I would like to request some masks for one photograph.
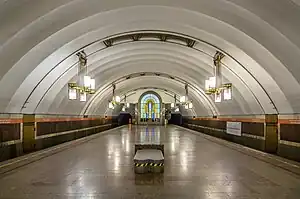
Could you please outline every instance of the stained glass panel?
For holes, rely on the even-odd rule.
[[[141,118],[144,119],[151,119],[155,120],[156,118],[160,118],[160,101],[158,97],[156,95],[152,94],[147,94],[143,96],[141,100]]]

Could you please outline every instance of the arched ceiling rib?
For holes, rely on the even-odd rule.
[[[204,53],[202,56],[201,51],[197,51],[193,52],[191,51],[189,55],[190,56],[184,55],[183,57],[188,59],[182,62],[183,64],[181,65],[187,65],[188,62],[194,59],[195,59],[195,57],[201,58],[202,59],[195,62],[195,71],[191,71],[196,73],[197,70],[199,70],[199,66],[196,66],[198,64],[203,61],[204,61],[207,66],[210,64],[211,64],[211,60],[213,55],[209,55]],[[100,54],[101,56],[105,56],[110,55],[113,53],[111,51],[105,52],[99,51],[95,54],[93,53],[91,60],[90,58],[88,62],[93,64],[93,56],[97,58],[97,59],[95,60],[100,59],[94,55]],[[46,87],[40,87],[40,92],[37,92],[36,93],[41,95],[43,91],[47,90],[47,86],[48,88],[49,86],[49,82],[45,81],[43,83]],[[63,73],[61,71],[60,71],[53,72],[52,77],[47,77],[45,78],[50,78],[50,80],[58,76],[59,78],[59,73]],[[148,49],[149,47],[144,44],[143,43],[146,41],[143,41],[143,42],[142,45],[132,45],[133,47],[144,48]],[[121,45],[121,51],[124,52],[124,50],[127,54],[127,56],[130,52],[128,47],[124,48],[123,49]],[[39,98],[42,98],[39,95],[38,96],[30,100],[29,101],[34,102],[37,102]],[[21,99],[25,97],[20,95],[19,96],[15,96],[15,99],[19,101]],[[203,84],[204,80],[204,79],[208,77],[207,75],[204,75],[204,78],[200,78],[202,79],[202,82],[198,82],[199,85]],[[114,59],[112,59],[109,57],[107,57],[107,60],[111,61],[112,60],[116,60],[117,58],[115,55]],[[174,59],[178,62],[179,61],[179,57],[177,54],[177,56],[172,59]],[[173,51],[166,55],[168,55],[169,56],[176,53],[177,52]],[[132,54],[141,54],[141,49],[139,49],[139,52],[135,52]],[[205,70],[209,70],[211,71],[214,69],[206,68],[204,66]],[[252,88],[255,84],[255,79],[253,83],[252,84]],[[235,83],[238,85],[239,83],[238,79]],[[164,51],[168,50],[167,49],[164,45]],[[160,49],[155,49],[155,52],[158,53],[158,50]],[[21,87],[19,90],[25,90],[25,89]],[[161,54],[165,54],[167,52],[161,52]],[[170,46],[174,49],[176,48],[174,46]],[[75,64],[77,60],[75,58],[74,62]],[[191,68],[187,68],[186,70],[191,70]],[[268,105],[269,105],[268,100],[266,100],[267,104]],[[103,63],[99,64],[99,65],[103,66]],[[71,67],[67,65],[67,69]],[[237,77],[241,80],[243,78],[239,77]],[[10,104],[16,104],[13,100],[13,103]],[[231,64],[231,66],[232,68],[234,64]],[[159,44],[155,44],[156,47]],[[184,50],[186,49],[181,49],[181,51]],[[31,78],[28,78],[28,82],[30,79]],[[262,93],[265,91],[261,90]],[[115,52],[116,52],[114,49],[112,50]],[[63,85],[67,83],[66,81]],[[155,57],[151,58],[154,59],[155,59]],[[252,94],[254,93],[251,90]],[[182,71],[183,73],[186,71]],[[244,77],[245,78],[246,78],[245,74]],[[259,85],[257,85],[258,87],[259,89]],[[263,93],[261,96],[263,97]],[[26,101],[28,101],[28,100],[26,98]],[[65,62],[62,63],[66,64]],[[208,76],[212,76],[212,73],[211,75]],[[101,58],[102,60],[103,58],[103,57]],[[122,61],[124,59],[123,57]],[[174,71],[173,69],[172,73]],[[230,71],[233,72],[233,70]],[[28,107],[28,106],[26,107],[27,109]],[[150,52],[149,50],[148,53]],[[72,68],[72,63],[71,66]],[[75,69],[74,72],[76,71]],[[192,76],[193,72],[191,75]],[[30,108],[30,103],[29,105]]]
[[[85,110],[89,107],[89,110],[85,112],[82,112],[82,114],[92,114],[98,111],[104,113],[108,105],[108,101],[112,100],[112,89],[109,83],[109,87],[106,89],[98,89],[102,91],[96,99],[94,103],[83,103],[79,104],[75,102],[70,101],[65,98],[65,92],[62,91],[58,96],[64,98],[58,103],[52,104],[48,112],[54,112],[58,110],[72,110],[73,112],[80,113],[80,111]],[[116,85],[117,87],[116,91],[116,95],[120,95],[125,92],[131,89],[135,90],[141,87],[147,87],[148,85],[152,85],[152,87],[158,87],[162,85],[170,91],[179,94],[177,95],[184,93],[184,85],[178,83],[174,80],[171,79],[167,80],[161,77],[157,78],[154,76],[146,76],[142,77],[138,77],[123,81]],[[193,101],[196,107],[198,107],[198,112],[205,115],[211,114],[211,113],[206,106],[204,106],[201,100],[199,100],[200,97],[191,89],[189,95]],[[100,111],[99,109],[100,106]]]
[[[194,93],[197,97],[198,98],[194,101],[200,101],[205,107],[211,115],[215,115],[219,113],[218,112],[214,106],[212,100],[205,95],[203,90],[199,89],[197,86],[190,83],[178,77],[171,76],[167,74],[157,73],[141,72],[143,73],[134,74],[130,74],[120,78],[112,83],[116,84],[119,87],[124,82],[133,79],[143,78],[138,81],[142,81],[145,82],[145,77],[152,76],[153,78],[154,76],[153,81],[148,81],[146,85],[154,85],[154,82],[160,80],[158,79],[164,78],[164,79],[163,83],[169,81],[174,83],[172,84],[179,84],[178,87],[184,88],[185,84],[189,85],[190,90],[191,88],[191,93]],[[105,94],[111,96],[111,84],[109,84],[102,87],[100,87],[100,88],[87,104],[83,111],[85,111],[83,113],[89,112],[90,107],[95,105],[93,104],[100,104],[99,99],[106,98]],[[185,91],[180,93],[180,95],[184,95]],[[132,87],[135,83],[133,83],[128,87]],[[130,77],[129,79],[127,78]]]
[[[166,30],[186,34],[207,41],[229,53],[249,71],[259,82],[268,94],[280,113],[298,111],[300,107],[297,102],[300,95],[299,82],[300,77],[297,58],[300,54],[298,37],[300,30],[296,20],[299,15],[299,7],[285,1],[278,1],[275,6],[271,0],[256,3],[246,0],[241,1],[233,0],[229,1],[217,0],[207,1],[203,0],[183,2],[178,0],[172,1],[172,7],[168,7],[168,2],[155,0],[150,3],[164,6],[142,6],[147,1],[130,1],[114,3],[114,1],[101,2],[92,0],[88,3],[84,1],[60,1],[68,4],[54,9],[58,2],[54,0],[52,4],[48,0],[47,5],[53,8],[51,12],[46,12],[44,1],[35,2],[42,7],[37,14],[33,14],[27,19],[22,11],[10,20],[16,20],[15,27],[9,27],[9,15],[6,11],[1,19],[0,28],[4,28],[0,37],[0,59],[5,63],[1,69],[0,92],[8,94],[1,97],[0,109],[4,110],[11,99],[10,108],[5,110],[13,110],[23,103],[18,101],[23,95],[27,96],[36,84],[50,68],[54,66],[70,54],[91,42],[115,34],[130,31],[142,30],[146,27],[156,30]],[[264,93],[254,88],[255,82],[231,60],[225,60],[225,64],[243,78],[257,98],[264,98]],[[57,70],[42,83],[49,86],[62,71]],[[263,107],[268,107],[266,113],[273,113],[268,99],[259,99]],[[272,11],[280,8],[286,11],[284,18]],[[3,5],[8,10],[12,10],[12,5],[18,1],[12,1],[8,4]],[[33,101],[38,99],[41,94],[39,90],[34,96]],[[68,73],[62,83],[73,77]],[[64,66],[68,66],[76,60],[71,60]],[[36,17],[46,14],[46,15],[35,21]],[[58,90],[53,93],[58,93],[62,86],[58,86]],[[111,60],[116,53],[112,52]],[[238,88],[240,92],[246,88]],[[66,12],[69,8],[73,12]],[[15,80],[12,84],[11,79]]]
[[[102,73],[106,67],[105,63],[120,60],[122,64],[120,64],[122,67],[127,59],[136,62],[147,54],[153,54],[152,57],[148,58],[150,63],[151,61],[154,66],[156,60],[161,56],[165,59],[168,58],[168,63],[171,60],[175,60],[174,65],[181,63],[181,67],[177,69],[171,66],[167,69],[162,63],[156,70],[158,71],[166,69],[172,73],[182,74],[183,73],[190,74],[184,78],[191,78],[198,79],[197,85],[201,85],[204,89],[204,80],[213,75],[212,61],[212,55],[204,54],[199,51],[193,51],[192,49],[186,52],[186,49],[181,46],[174,47],[174,44],[169,44],[169,47],[161,43],[147,44],[147,46],[144,41],[137,44],[129,44],[124,47],[122,43],[121,47],[115,46],[104,51],[98,51],[96,54],[91,51],[92,55],[88,58],[90,63],[89,70],[93,73],[97,73],[93,71],[95,67],[102,66],[98,69]],[[252,99],[255,97],[252,91],[244,85],[240,85],[241,77],[234,77],[232,68],[235,66],[233,62],[230,67],[226,67],[224,71],[224,76],[226,79],[230,79],[245,96],[249,104],[258,103],[256,99]],[[128,68],[124,68],[116,71],[112,74],[117,79],[124,71],[133,70]],[[42,94],[48,88],[50,83],[44,82],[45,87],[39,88],[41,92],[36,92]],[[252,89],[255,85],[255,79],[252,84],[251,79],[247,81],[251,83]],[[29,100],[35,102],[42,97],[38,96],[32,100]],[[179,48],[183,55],[179,55],[175,50]],[[149,69],[145,68],[144,71],[155,69],[150,64]],[[117,64],[111,64],[110,67],[117,68]],[[138,66],[131,72],[134,72],[142,67]],[[74,68],[72,76],[76,74],[76,69]],[[114,59],[111,59],[112,52],[114,52]],[[133,55],[138,56],[138,60],[132,56]],[[66,84],[68,80],[61,84],[62,86]],[[23,96],[19,96],[15,98],[18,100]],[[131,53],[131,49],[136,49],[136,50]],[[72,67],[72,64],[67,66],[67,68]],[[56,94],[51,93],[51,96],[56,96]],[[258,111],[254,111],[254,113],[262,113]],[[268,100],[266,98],[267,105],[269,106]],[[249,93],[249,97],[245,92],[245,88],[247,93]],[[193,63],[193,67],[188,64]],[[247,75],[244,75],[244,79],[246,79]],[[260,98],[261,102],[265,99]],[[127,56],[131,55],[128,59],[125,55]],[[146,51],[141,51],[146,48]],[[178,54],[177,57],[173,55]],[[101,61],[97,62],[99,58]],[[73,61],[76,63],[77,59]],[[234,70],[238,71],[238,68]],[[54,78],[56,75],[54,72]],[[160,50],[161,47],[163,51]],[[112,76],[108,74],[109,77]],[[253,100],[253,102],[248,101]],[[261,97],[263,97],[262,93]]]
[[[130,62],[126,63],[128,59],[121,58],[122,62],[120,62],[118,66],[113,64],[113,68],[109,70],[105,69],[107,68],[105,64],[99,64],[103,67],[97,68],[98,72],[92,72],[92,76],[96,77],[96,82],[107,83],[108,86],[116,79],[125,75],[126,74],[130,74],[138,71],[141,72],[147,71],[158,72],[171,71],[170,74],[174,71],[178,71],[174,74],[178,73],[183,79],[188,78],[193,78],[199,80],[193,83],[200,86],[204,89],[203,83],[201,80],[205,78],[199,73],[198,75],[197,71],[189,70],[185,70],[183,65],[179,65],[175,63],[170,63],[162,61],[156,59],[160,57],[157,55],[149,57],[146,61],[137,56],[138,59],[130,57]],[[49,97],[53,97],[57,95],[49,91]],[[184,62],[185,65],[188,66],[188,62]],[[65,82],[61,84],[62,88],[66,82]],[[66,89],[63,90],[65,96]],[[162,57],[167,58],[163,54]],[[99,78],[97,74],[101,75]],[[171,59],[177,59],[175,57]]]
[[[176,102],[179,102],[181,94],[180,93],[176,93],[165,88],[158,87],[154,87],[149,86],[145,87],[141,87],[134,89],[129,90],[122,93],[120,93],[121,101],[123,103],[130,102],[130,100],[128,100],[128,97],[132,98],[133,95],[135,98],[132,102],[132,103],[136,103],[139,101],[137,101],[140,95],[137,95],[143,93],[150,90],[154,90],[156,92],[158,91],[168,96],[168,97],[172,99],[167,102],[171,103],[175,103],[175,99],[176,97]],[[160,95],[161,97],[161,94]]]
[[[180,95],[184,94],[184,85],[183,85],[172,79],[168,79],[162,76],[158,77],[152,76],[144,76],[142,77],[138,77],[123,81],[117,84],[116,94],[118,95],[130,89],[136,89],[140,87],[144,87],[147,85],[152,85],[153,87],[157,87],[163,85],[171,91]],[[86,103],[86,106],[81,110],[83,110],[82,114],[91,114],[95,112],[100,107],[104,107],[100,110],[105,110],[108,105],[108,101],[112,99],[112,88],[107,86],[107,89],[99,89],[103,92],[99,92],[97,97],[94,99],[90,99],[90,102]],[[189,96],[193,101],[195,107],[198,111],[199,114],[204,113],[207,115],[214,115],[212,108],[215,108],[203,99],[196,91],[191,88]]]

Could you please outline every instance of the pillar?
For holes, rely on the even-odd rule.
[[[267,114],[269,115],[265,115],[265,151],[269,153],[275,153],[277,152],[278,144],[278,115],[276,114]]]
[[[26,153],[34,151],[35,147],[35,115],[33,114],[24,114],[23,117],[23,149],[24,153]]]

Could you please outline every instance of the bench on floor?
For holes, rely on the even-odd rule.
[[[162,173],[164,170],[164,160],[163,149],[163,145],[136,145],[136,147],[134,159],[134,163],[135,173],[148,173],[150,172],[155,173]]]

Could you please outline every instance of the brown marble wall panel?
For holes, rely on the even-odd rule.
[[[212,120],[196,120],[190,119],[188,120],[184,120],[184,123],[193,124],[197,125],[202,126],[213,128],[225,130],[226,128],[226,121]]]
[[[251,135],[262,136],[263,138],[264,134],[264,123],[260,123],[248,122],[242,122],[242,133],[251,134]]]
[[[106,123],[109,124],[109,120],[106,120],[100,119],[98,120],[91,120],[71,121],[67,121],[47,122],[37,122],[37,135],[39,136],[44,135],[69,131],[86,128],[98,126],[102,125]]]
[[[15,140],[19,140],[20,138],[20,124],[18,123],[16,124],[0,124],[0,142],[5,142]]]
[[[282,140],[294,142],[300,143],[300,124],[280,124],[280,139]]]

